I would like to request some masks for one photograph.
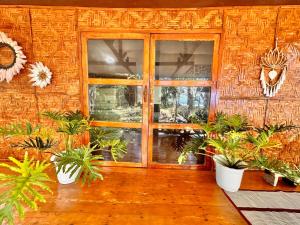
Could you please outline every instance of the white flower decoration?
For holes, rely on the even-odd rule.
[[[0,48],[2,47],[6,47],[11,49],[13,53],[14,57],[14,58],[13,62],[9,65],[1,65],[0,63],[0,82],[1,82],[5,80],[8,82],[10,82],[14,76],[20,72],[24,67],[24,65],[27,61],[26,62],[26,57],[23,53],[22,51],[22,47],[19,46],[17,42],[6,36],[6,34],[2,32],[0,32]]]
[[[51,83],[52,73],[49,69],[49,68],[43,65],[43,63],[39,62],[38,62],[34,64],[31,64],[31,70],[30,68],[31,74],[29,74],[29,77],[33,78],[29,81],[33,82],[32,86],[37,86],[41,88],[43,88],[47,86],[47,85]]]

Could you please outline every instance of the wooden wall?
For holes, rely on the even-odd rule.
[[[268,49],[273,47],[275,32],[277,35],[281,46],[292,42],[300,48],[300,7],[277,6],[267,7],[241,7],[219,8],[189,9],[112,9],[49,7],[26,7],[0,6],[0,29],[18,42],[23,48],[29,63],[40,61],[44,62],[54,73],[52,84],[44,89],[33,88],[28,81],[27,70],[23,70],[21,74],[14,77],[11,83],[0,82],[0,125],[26,119],[33,121],[40,121],[39,113],[45,110],[72,110],[81,108],[80,46],[79,37],[80,31],[95,30],[106,30],[126,32],[192,32],[196,33],[207,32],[214,32],[221,33],[221,40],[218,91],[218,110],[230,113],[241,113],[247,115],[254,124],[262,126],[264,122],[270,123],[290,121],[300,126],[300,93],[298,89],[300,81],[300,60],[290,67],[286,81],[276,97],[268,100],[263,96],[259,81],[259,57]],[[300,151],[294,148],[294,155],[299,159]]]

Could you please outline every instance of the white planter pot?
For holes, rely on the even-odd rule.
[[[66,173],[64,173],[61,169],[58,174],[57,172],[56,174],[57,174],[57,178],[60,184],[67,184],[74,183],[78,174],[80,170],[80,168],[73,174],[74,175],[70,177],[71,171]],[[55,156],[53,155],[50,159],[50,161],[54,163],[56,171],[56,173],[58,169],[58,168],[55,161]],[[67,165],[66,166],[66,171],[71,165],[69,164]]]
[[[224,157],[221,155],[215,155],[213,158],[216,165],[216,181],[219,187],[220,187],[226,191],[232,192],[236,192],[239,190],[243,175],[245,169],[234,169],[224,166],[218,162],[217,158]]]

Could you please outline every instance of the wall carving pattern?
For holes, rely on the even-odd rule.
[[[42,90],[34,89],[28,81],[27,71],[23,70],[10,84],[0,83],[0,124],[27,118],[35,122],[38,118],[37,113],[46,110],[69,110],[80,109],[80,75],[79,42],[78,38],[80,30],[96,29],[143,30],[147,32],[158,30],[183,30],[181,31],[204,29],[216,29],[223,30],[223,55],[220,59],[221,65],[218,87],[219,102],[217,106],[219,111],[246,114],[253,123],[260,126],[265,122],[279,122],[291,120],[296,124],[300,124],[300,92],[298,88],[300,83],[300,61],[296,62],[289,70],[285,84],[274,99],[267,101],[263,95],[258,78],[260,73],[259,58],[268,48],[273,48],[277,14],[278,18],[277,33],[279,40],[279,47],[291,42],[300,49],[300,8],[256,7],[244,7],[236,8],[187,10],[129,9],[96,9],[88,8],[84,9],[34,8],[11,8],[0,8],[0,30],[5,32],[19,43],[23,48],[29,63],[38,60],[43,62],[53,71],[52,85]],[[267,118],[263,118],[266,112]]]

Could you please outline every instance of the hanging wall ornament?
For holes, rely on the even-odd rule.
[[[286,55],[282,50],[278,48],[277,43],[277,37],[275,43],[275,48],[270,50],[262,57],[261,58],[261,65],[262,69],[261,70],[260,79],[263,90],[264,95],[268,97],[273,97],[278,92],[286,78],[288,60]]]
[[[31,65],[30,72],[31,70],[31,74],[29,74],[29,77],[31,77],[31,80],[29,81],[33,82],[32,86],[37,86],[41,88],[43,88],[47,86],[47,85],[51,83],[52,73],[49,69],[49,68],[43,65],[43,63],[39,62],[36,63]]]
[[[6,34],[2,32],[0,32],[0,82],[4,81],[5,79],[8,83],[12,80],[13,76],[19,73],[21,69],[23,69],[26,62],[26,56],[23,54],[22,49],[17,43],[17,42],[6,36]]]

